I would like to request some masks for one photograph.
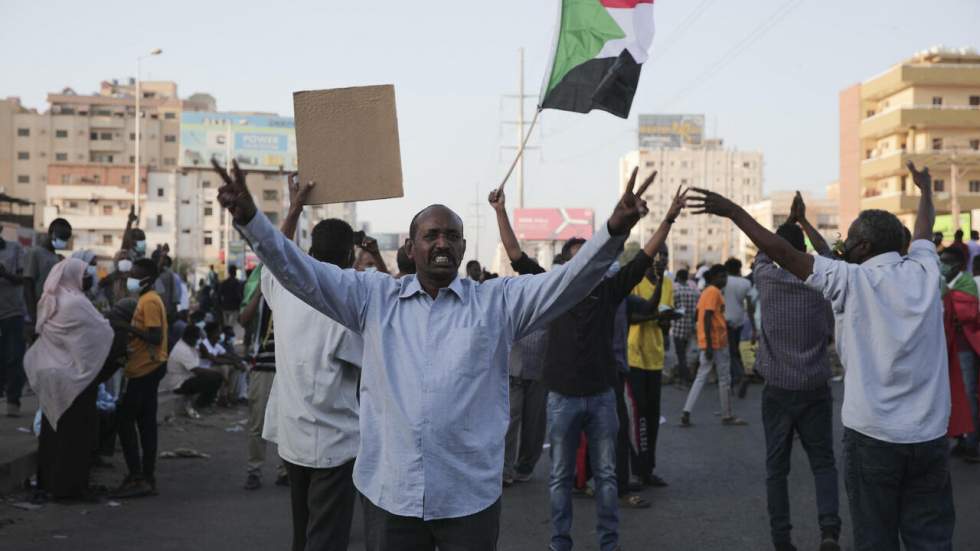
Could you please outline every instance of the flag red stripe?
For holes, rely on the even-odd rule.
[[[600,0],[600,2],[604,7],[611,8],[625,8],[630,9],[635,8],[637,4],[653,4],[655,0]]]

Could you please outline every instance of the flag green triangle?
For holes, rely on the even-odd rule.
[[[562,11],[557,46],[545,96],[575,67],[595,57],[609,40],[625,38],[626,34],[598,0],[562,0]]]

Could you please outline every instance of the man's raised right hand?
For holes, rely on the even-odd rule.
[[[649,212],[645,201],[642,197],[646,190],[653,182],[658,172],[653,171],[634,194],[634,189],[638,168],[637,166],[632,173],[624,193],[614,210],[608,221],[608,229],[612,235],[626,235],[638,221]]]
[[[218,163],[216,159],[212,158],[212,165],[225,184],[218,189],[218,202],[231,213],[236,224],[244,225],[250,222],[257,212],[257,207],[246,185],[244,172],[240,170],[237,160],[233,160],[231,175],[222,167]]]

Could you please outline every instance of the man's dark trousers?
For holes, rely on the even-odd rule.
[[[293,527],[292,551],[347,551],[356,493],[352,478],[354,459],[344,464],[334,468],[313,468],[297,465],[284,461],[289,478]]]
[[[833,449],[833,398],[829,387],[811,391],[790,391],[768,385],[763,389],[762,402],[762,413],[767,449],[766,467],[767,475],[767,497],[772,539],[775,544],[791,542],[790,504],[787,479],[790,471],[792,446],[794,435],[798,435],[807,454],[815,482],[819,525],[822,531],[840,535],[841,520],[838,514],[839,500],[838,480]]]
[[[844,440],[845,452],[845,479],[852,519],[855,551],[899,551],[899,537],[906,551],[951,551],[955,519],[949,464],[948,444],[945,436],[927,442],[911,444],[897,444],[881,441],[845,428]]]
[[[362,503],[364,510],[364,526],[366,547],[366,551],[399,551],[403,550],[424,551],[433,551],[437,548],[441,551],[496,551],[499,529],[501,505],[500,499],[488,508],[469,516],[426,521],[416,517],[404,517],[390,513],[376,506],[369,500],[362,496]]]

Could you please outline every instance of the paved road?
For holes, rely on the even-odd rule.
[[[268,485],[255,492],[243,491],[245,433],[225,431],[245,416],[244,409],[222,411],[199,422],[186,422],[162,428],[161,450],[187,446],[212,454],[210,459],[160,460],[159,473],[160,497],[128,500],[116,507],[102,504],[47,505],[39,511],[23,511],[0,502],[0,548],[19,551],[50,550],[88,550],[109,551],[139,549],[144,551],[238,549],[275,550],[289,548],[288,489]],[[764,484],[764,439],[759,418],[759,387],[753,387],[747,400],[736,402],[737,412],[752,423],[747,427],[721,427],[712,412],[718,406],[715,387],[707,388],[693,416],[696,427],[681,430],[674,425],[685,394],[674,387],[664,390],[665,414],[669,422],[661,432],[659,473],[671,483],[667,488],[643,492],[655,504],[650,510],[623,511],[621,529],[625,549],[758,551],[769,549]],[[504,498],[500,549],[510,551],[545,550],[548,537],[547,457],[543,459],[532,482],[507,489]],[[953,472],[958,518],[955,550],[980,550],[980,526],[971,519],[980,518],[980,467],[954,462]],[[818,534],[812,484],[804,454],[799,449],[794,454],[791,487],[796,540],[801,549],[814,549]],[[595,549],[593,502],[587,499],[575,500],[575,537],[578,549]],[[122,460],[117,454],[115,471],[98,471],[97,481],[109,485],[121,476]],[[359,512],[356,516],[351,549],[363,549]],[[842,498],[846,548],[850,540],[850,521]]]

